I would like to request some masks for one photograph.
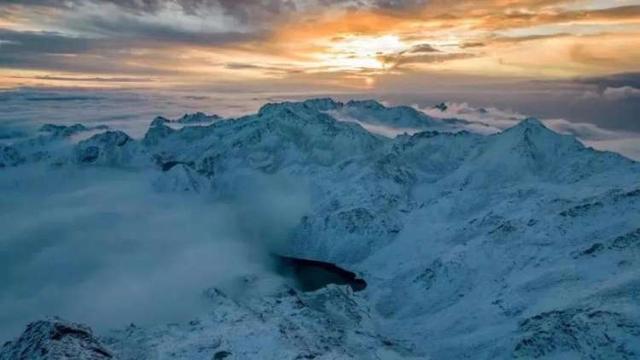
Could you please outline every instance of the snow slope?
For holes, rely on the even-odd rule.
[[[292,179],[309,187],[310,207],[276,250],[283,254],[336,263],[356,272],[368,282],[366,290],[353,294],[347,288],[332,286],[310,294],[279,286],[265,294],[251,291],[265,281],[261,275],[240,281],[244,285],[241,297],[212,287],[204,292],[211,301],[211,311],[190,322],[147,328],[134,326],[100,335],[98,340],[115,358],[266,359],[342,358],[499,359],[522,358],[577,359],[640,359],[640,164],[619,155],[587,148],[572,136],[557,134],[535,119],[527,119],[501,133],[486,135],[457,130],[456,121],[432,118],[410,107],[388,108],[375,101],[337,102],[327,98],[266,105],[255,114],[235,119],[215,120],[211,125],[175,128],[155,119],[143,139],[136,140],[119,131],[106,131],[74,144],[57,145],[60,140],[41,136],[0,148],[0,168],[42,162],[61,167],[111,167],[133,169],[154,175],[149,186],[162,193],[195,193],[215,201],[244,192],[247,180],[263,176]],[[4,346],[0,358],[8,360],[34,342],[50,347],[87,348],[83,343],[62,344],[27,331],[21,338]],[[420,129],[424,131],[388,138],[365,130],[364,124]]]

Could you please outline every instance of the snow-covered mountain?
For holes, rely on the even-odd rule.
[[[107,167],[153,174],[148,186],[162,193],[192,193],[214,201],[244,192],[244,179],[261,177],[286,178],[308,185],[311,206],[276,250],[280,254],[335,263],[356,273],[368,282],[365,290],[355,293],[347,287],[332,286],[308,294],[281,284],[257,295],[254,290],[270,280],[261,274],[241,280],[241,296],[217,288],[201,289],[211,304],[209,311],[191,322],[149,327],[132,326],[96,335],[85,327],[53,318],[30,324],[22,337],[3,346],[0,359],[114,358],[123,359],[283,359],[508,359],[512,358],[595,359],[640,359],[640,164],[619,155],[587,148],[572,136],[558,134],[536,119],[527,119],[501,133],[486,135],[459,130],[462,120],[435,118],[409,107],[387,107],[375,101],[338,102],[331,99],[314,99],[305,101],[267,104],[255,114],[235,119],[207,119],[210,125],[172,128],[164,118],[155,119],[143,139],[134,139],[119,130],[107,130],[71,145],[58,135],[85,130],[79,126],[46,130],[47,134],[0,147],[0,169],[39,163],[55,165],[51,169]],[[366,130],[366,124],[421,131],[390,138]]]
[[[164,117],[160,116],[156,117],[152,123],[153,124],[159,124],[161,123],[168,124],[195,125],[208,124],[222,119],[223,118],[215,114],[208,115],[204,113],[200,112],[195,112],[197,113],[185,114],[181,117],[177,119],[168,119]]]

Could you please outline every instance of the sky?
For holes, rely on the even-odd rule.
[[[411,88],[419,78],[426,82],[435,77],[453,83],[485,81],[500,82],[525,79],[552,80],[601,76],[639,71],[640,58],[640,0],[585,1],[509,0],[221,0],[0,0],[0,86],[7,88],[22,86],[150,87],[155,88],[196,87],[223,89],[374,89],[390,85]]]

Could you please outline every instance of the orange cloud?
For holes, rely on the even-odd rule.
[[[84,27],[68,29],[72,35],[62,38],[66,25],[83,14],[70,15],[58,10],[37,9],[38,14],[49,17],[43,22],[33,21],[35,15],[22,12],[29,8],[13,7],[0,13],[0,64],[2,84],[22,84],[31,76],[32,83],[73,84],[88,82],[70,79],[68,73],[88,79],[136,77],[157,79],[152,86],[209,82],[234,83],[272,81],[296,83],[307,81],[313,84],[360,88],[374,86],[376,77],[391,73],[402,76],[428,72],[501,76],[547,78],[600,74],[639,70],[640,6],[632,5],[591,9],[589,1],[516,0],[431,0],[423,6],[386,9],[378,7],[356,8],[330,7],[321,11],[318,7],[290,16],[278,16],[262,25],[264,29],[233,33],[231,28],[220,34],[194,34],[183,29],[147,27],[150,18],[135,24],[134,30],[143,32],[138,40],[131,32],[118,32],[118,26],[106,24],[107,33],[83,35]],[[61,33],[31,32],[19,39],[34,39],[43,33],[59,43],[42,41],[42,55],[36,47],[1,38],[26,30],[51,30],[38,27],[40,23],[56,25]],[[94,81],[105,86],[114,86],[118,82]],[[172,41],[164,41],[162,37],[170,32]],[[22,76],[25,71],[38,71],[38,74]],[[87,46],[73,46],[76,38]],[[141,20],[131,16],[129,20]]]

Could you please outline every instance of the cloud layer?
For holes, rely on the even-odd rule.
[[[0,238],[0,260],[4,266],[0,277],[0,306],[4,309],[0,315],[0,339],[5,340],[19,332],[26,322],[53,315],[74,319],[95,325],[99,330],[127,325],[132,322],[145,324],[187,320],[204,310],[207,305],[201,297],[202,291],[212,286],[229,287],[242,282],[242,276],[258,274],[279,281],[271,272],[269,254],[306,209],[304,189],[297,185],[273,179],[246,179],[261,192],[244,191],[245,197],[214,201],[185,195],[157,194],[151,188],[152,178],[157,175],[122,171],[61,168],[47,172],[46,179],[41,176],[43,168],[6,169],[0,179],[0,191],[4,195],[0,205],[2,234]]]
[[[573,135],[585,144],[599,150],[613,151],[640,162],[640,132],[635,132],[605,129],[594,124],[582,122],[573,122],[558,118],[541,119],[545,125],[559,133]],[[421,109],[424,113],[439,118],[454,118],[466,120],[470,123],[460,126],[464,129],[474,132],[486,134],[496,133],[513,126],[529,116],[514,111],[499,109],[494,107],[476,108],[466,103],[447,103],[446,110],[434,107]]]

